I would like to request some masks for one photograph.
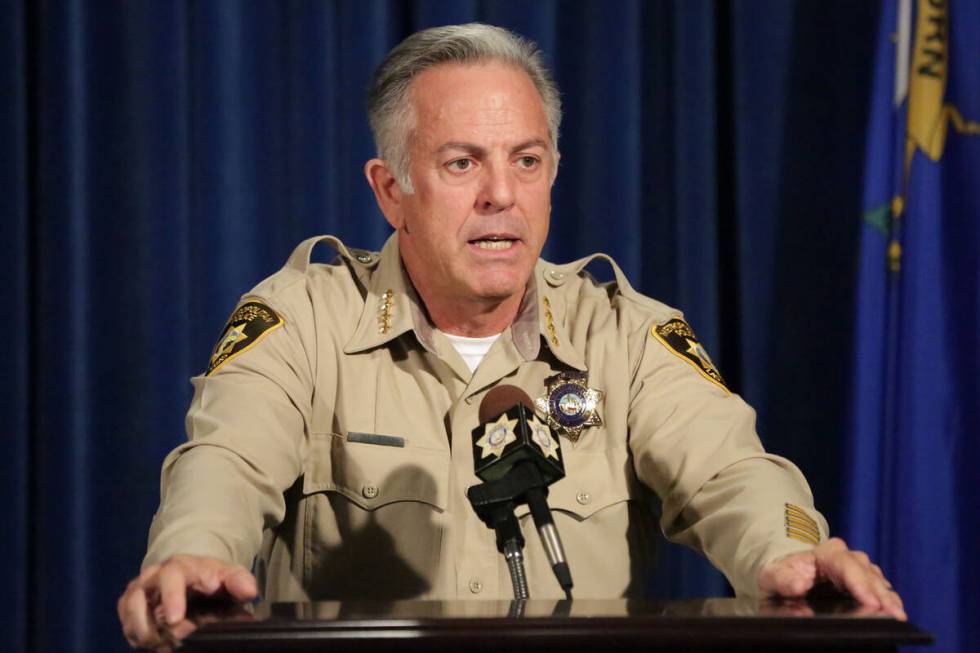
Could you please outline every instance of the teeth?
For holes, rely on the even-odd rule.
[[[515,242],[512,240],[478,240],[473,242],[479,247],[483,249],[494,250],[501,250],[509,248]]]

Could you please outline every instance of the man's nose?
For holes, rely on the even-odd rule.
[[[513,205],[515,196],[515,180],[513,172],[507,164],[494,162],[485,166],[481,189],[477,199],[477,209],[483,212],[495,213],[509,209]]]

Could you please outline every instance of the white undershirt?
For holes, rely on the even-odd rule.
[[[459,336],[443,332],[443,333],[463,359],[469,368],[471,372],[475,371],[495,341],[499,338],[500,334],[496,334],[491,336],[475,338]]]

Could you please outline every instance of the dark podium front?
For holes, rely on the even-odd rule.
[[[260,605],[250,612],[217,614],[201,610],[195,618],[200,627],[184,641],[183,651],[322,651],[326,652],[435,651],[607,651],[755,651],[893,651],[899,645],[930,645],[933,636],[911,624],[880,616],[864,615],[849,602],[755,601],[740,599],[712,599],[666,602],[625,600],[587,600],[561,601],[532,599],[524,602],[464,601],[331,602]]]

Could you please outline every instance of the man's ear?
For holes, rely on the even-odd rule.
[[[377,158],[373,158],[366,162],[364,168],[364,173],[374,193],[378,206],[391,226],[396,230],[400,229],[402,221],[402,214],[401,205],[404,195],[395,177],[390,170],[384,160]]]

